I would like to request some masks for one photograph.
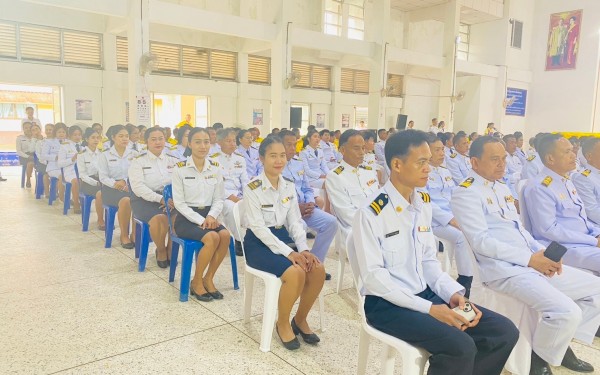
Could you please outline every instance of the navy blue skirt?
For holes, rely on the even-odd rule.
[[[288,258],[283,255],[274,253],[249,229],[248,229],[244,238],[244,250],[247,263],[252,267],[259,270],[273,274],[279,278],[293,263]],[[286,228],[282,226],[281,228],[269,227],[268,229],[280,240],[286,244],[295,243],[290,237]]]

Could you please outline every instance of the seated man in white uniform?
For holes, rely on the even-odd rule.
[[[234,236],[235,240],[235,248],[237,256],[242,256],[241,238],[237,238],[238,235],[235,229],[235,221],[233,217],[233,206],[243,198],[243,188],[249,181],[245,158],[235,151],[237,147],[236,140],[236,131],[230,127],[223,129],[219,129],[216,136],[220,151],[209,155],[210,159],[218,164],[224,180],[224,201],[222,215],[224,224]]]
[[[431,197],[431,205],[433,213],[432,228],[434,235],[448,241],[454,246],[456,263],[458,274],[457,282],[461,284],[465,289],[465,297],[469,298],[473,277],[472,262],[470,254],[472,251],[453,214],[450,206],[452,193],[456,186],[448,169],[442,166],[445,156],[444,146],[441,140],[433,134],[428,138],[428,142],[432,156],[429,162],[431,169],[425,191],[429,193]]]
[[[551,260],[544,256],[545,246],[538,242],[524,229],[513,203],[514,199],[506,185],[501,182],[506,166],[506,152],[499,140],[489,136],[479,137],[471,146],[470,153],[473,169],[468,178],[453,192],[452,209],[475,254],[482,281],[489,288],[516,298],[540,314],[540,319],[533,329],[531,375],[548,375],[553,374],[548,364],[555,366],[562,365],[574,371],[592,372],[593,366],[577,358],[569,346],[573,337],[590,345],[600,324],[600,280],[594,276]]]
[[[586,164],[587,168],[581,172],[572,174],[572,179],[578,193],[584,204],[588,219],[597,225],[600,225],[600,138],[592,137],[585,140],[581,146],[582,151],[586,159]]]
[[[340,148],[343,158],[338,167],[327,174],[325,186],[334,212],[339,222],[347,232],[351,229],[352,221],[356,212],[365,202],[366,198],[378,190],[379,185],[376,171],[370,166],[363,164],[365,151],[365,142],[361,132],[353,129],[350,129],[341,134],[340,141]]]
[[[453,139],[453,143],[455,148],[455,152],[445,159],[446,163],[446,166],[450,172],[456,184],[461,183],[467,176],[471,168],[470,160],[468,156],[469,144],[467,135],[463,132],[458,132]]]
[[[357,265],[363,284],[361,294],[365,295],[364,309],[367,321],[374,328],[428,351],[430,355],[428,375],[499,375],[518,338],[518,331],[512,322],[505,317],[479,306],[474,307],[475,317],[470,321],[456,313],[452,308],[465,306],[464,288],[441,270],[441,266],[436,257],[437,248],[431,228],[432,211],[428,193],[418,192],[415,188],[424,188],[428,180],[430,152],[427,142],[427,133],[415,130],[406,130],[392,136],[386,141],[385,154],[387,164],[391,171],[390,179],[382,188],[375,192],[356,213],[352,227],[353,246],[349,247],[349,257],[353,265]]]

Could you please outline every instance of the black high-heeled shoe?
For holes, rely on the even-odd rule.
[[[201,295],[195,292],[191,284],[190,287],[190,294],[200,301],[205,302],[209,302],[213,300],[213,298],[209,293],[205,293]]]
[[[315,334],[314,333],[308,334],[303,333],[300,329],[295,322],[295,317],[291,322],[291,326],[294,333],[296,335],[300,334],[303,340],[308,344],[316,344],[320,342],[320,338]]]
[[[158,260],[157,248],[156,250],[155,248],[155,255],[157,264],[160,268],[164,269],[169,267],[170,263],[170,261],[168,260]]]
[[[296,350],[300,348],[300,344],[299,340],[295,337],[291,341],[285,342],[284,342],[279,333],[277,323],[276,326],[276,331],[279,338],[285,348],[289,350]]]

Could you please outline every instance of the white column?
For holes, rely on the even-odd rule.
[[[444,32],[443,55],[445,59],[444,67],[441,70],[440,91],[439,95],[442,96],[439,101],[438,114],[438,121],[446,121],[446,130],[453,130],[454,114],[454,104],[450,98],[456,94],[455,83],[455,69],[457,38],[459,34],[460,20],[460,3],[456,0],[451,0],[446,5],[446,9],[444,13]]]
[[[149,53],[150,48],[149,41],[149,0],[131,0],[130,7],[127,30],[128,42],[128,86],[129,108],[129,120],[136,125],[152,126],[150,116],[152,105],[151,98],[148,86],[150,80],[149,76],[144,77],[140,75],[140,59],[144,53]]]
[[[384,110],[383,106],[384,102],[381,95],[381,90],[387,87],[387,63],[385,53],[385,47],[388,40],[391,8],[390,0],[375,0],[372,8],[373,14],[369,19],[378,20],[378,22],[372,22],[367,25],[372,29],[370,35],[374,36],[372,40],[376,43],[370,65],[369,94],[368,127],[372,129],[377,129],[385,126]]]
[[[342,112],[340,104],[341,98],[341,67],[337,66],[332,66],[332,85],[331,102],[330,117],[328,121],[330,130],[341,130],[341,122]]]
[[[249,101],[248,88],[248,54],[244,52],[240,52],[238,55],[238,63],[237,61],[238,75],[237,106],[237,114],[236,121],[239,126],[243,128],[248,128],[252,127],[252,114]]]
[[[290,128],[290,122],[291,89],[287,87],[285,82],[288,75],[292,72],[291,67],[292,55],[291,40],[293,32],[293,25],[290,21],[290,3],[286,0],[280,0],[281,10],[278,21],[279,28],[277,38],[272,42],[271,59],[271,96],[272,122],[268,129],[261,129],[261,134],[268,134],[273,127],[282,128]]]

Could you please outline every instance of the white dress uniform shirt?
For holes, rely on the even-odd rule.
[[[280,174],[277,188],[274,187],[263,172],[244,187],[244,210],[247,222],[247,229],[251,229],[255,236],[263,242],[273,253],[282,255],[287,257],[293,250],[279,239],[267,228],[285,226],[299,251],[309,250],[306,240],[306,233],[300,212],[294,183],[286,180]]]
[[[524,166],[526,162],[527,156],[526,152],[520,148],[518,146],[515,153],[521,162],[521,165]]]
[[[243,156],[246,162],[247,175],[250,179],[255,177],[260,174],[263,170],[263,166],[260,161],[258,149],[253,147],[246,149],[240,144],[236,150],[239,155]]]
[[[316,150],[309,145],[307,145],[300,153],[300,159],[304,164],[305,172],[309,179],[310,184],[311,183],[319,179],[321,175],[325,175],[330,171],[324,158],[323,151],[318,148]],[[320,188],[320,185],[315,187]]]
[[[180,145],[176,145],[175,150],[169,150],[169,153],[173,156],[174,156],[180,161],[185,161],[187,160],[187,156],[184,156],[184,155],[186,148]]]
[[[383,168],[385,164],[385,147],[386,141],[378,141],[374,146],[374,150],[376,158],[376,162]]]
[[[584,204],[588,219],[595,223],[596,225],[600,225],[600,171],[596,168],[588,164],[588,168],[582,172],[578,173],[574,173],[571,177],[579,195]]]
[[[449,170],[442,166],[438,167],[430,166],[431,170],[429,174],[428,181],[426,188],[431,197],[433,217],[431,222],[436,226],[447,226],[454,216],[451,210],[450,203],[452,197],[452,193],[456,186]]]
[[[160,203],[162,199],[162,193],[157,193],[163,190],[165,185],[171,184],[173,168],[179,159],[173,155],[167,154],[161,154],[157,156],[150,152],[146,152],[135,158],[130,164],[128,172],[129,183],[134,194],[145,201]]]
[[[36,123],[37,124],[41,127],[40,128],[42,127],[41,122],[40,120],[34,117],[30,119],[27,117],[22,119],[21,120],[21,126],[26,122],[28,122],[32,124]]]
[[[447,168],[451,173],[454,180],[457,185],[459,184],[467,178],[468,174],[472,167],[471,164],[470,159],[467,155],[463,155],[459,153],[453,153],[449,158],[445,159]]]
[[[47,139],[45,137],[44,139],[38,140],[37,141],[35,147],[35,153],[40,163],[46,165],[47,163],[47,161],[42,158],[42,154],[43,146]]]
[[[223,198],[224,182],[219,168],[214,161],[206,159],[202,171],[198,171],[191,155],[185,162],[179,162],[173,172],[172,177],[172,182],[173,200],[174,206],[178,213],[183,215],[191,222],[201,226],[206,218],[194,211],[192,207],[198,208],[207,207],[211,207],[207,215],[216,218],[219,216],[223,207]]]
[[[98,160],[101,155],[101,151],[97,148],[92,152],[87,146],[84,152],[77,157],[77,165],[78,169],[79,177],[82,181],[92,186],[97,186],[101,183],[98,180],[99,171],[98,170]]]
[[[430,132],[434,134],[436,134],[441,131],[439,129],[437,126],[432,125],[431,127],[430,125],[429,132]]]
[[[454,190],[451,202],[452,210],[464,234],[469,241],[481,270],[480,275],[483,282],[501,279],[529,272],[537,272],[528,266],[531,255],[535,252],[545,248],[542,244],[536,241],[525,229],[521,222],[514,203],[515,198],[505,184],[499,181],[490,181],[471,171],[467,180],[463,182]]]
[[[208,155],[212,155],[216,153],[220,153],[221,152],[221,148],[219,144],[217,143],[213,144],[212,144],[209,150],[209,151]]]
[[[375,153],[373,152],[368,152],[370,153],[365,153],[364,158],[363,164],[369,166],[375,170],[379,170],[381,167],[377,162]]]
[[[506,162],[507,163],[506,170],[506,176],[512,185],[516,186],[521,179],[522,169],[523,167],[519,158],[516,151],[512,156],[510,153],[506,152],[507,157]]]
[[[579,161],[579,165],[582,167],[587,167],[588,165],[587,160],[583,154],[582,147],[580,147],[577,153],[577,160]]]
[[[43,144],[42,151],[42,155],[41,159],[47,162],[47,166],[46,170],[51,177],[57,177],[61,174],[55,172],[61,170],[57,163],[59,153],[61,145],[61,140],[54,138],[56,139],[47,139]]]
[[[74,178],[76,178],[77,174],[75,169],[76,163],[76,159],[74,162],[72,159],[74,155],[82,154],[86,150],[83,146],[70,140],[65,140],[61,145],[59,152],[57,163],[58,166],[63,169],[64,176],[66,181],[69,182]]]
[[[35,147],[38,139],[33,138],[29,138],[24,135],[19,135],[16,139],[16,151],[17,155],[23,158],[29,158],[35,151]]]
[[[445,159],[451,156],[452,154],[456,153],[454,147],[448,147],[444,146]]]
[[[335,215],[344,228],[350,229],[357,210],[363,206],[367,197],[369,197],[379,189],[379,185],[377,173],[371,166],[361,165],[355,168],[348,164],[346,161],[342,160],[337,168],[331,171],[327,174],[325,187],[330,201],[335,212]]]
[[[224,181],[224,197],[225,199],[232,195],[242,199],[243,195],[243,188],[249,181],[246,164],[244,157],[234,151],[230,156],[222,152],[218,152],[214,154],[210,154],[209,158],[214,162],[216,162],[218,167],[221,169],[221,174]]]
[[[443,271],[437,259],[437,246],[431,228],[432,212],[428,194],[413,191],[409,203],[397,190],[389,181],[367,200],[365,204],[358,210],[353,221],[352,230],[360,276],[363,281],[362,295],[372,295],[381,297],[397,306],[428,314],[433,303],[415,295],[425,290],[429,286],[432,291],[447,303],[456,292],[464,294],[464,288]]]
[[[146,150],[147,148],[147,146],[146,145],[139,142],[135,142],[129,141],[129,143],[127,147],[132,149],[137,152],[140,153]]]
[[[521,174],[522,179],[531,179],[536,177],[540,173],[544,166],[538,153],[535,150],[531,155],[527,157],[526,162],[522,169],[522,176]]]
[[[324,159],[327,164],[329,170],[336,168],[338,164],[338,153],[336,147],[333,143],[329,142],[325,142],[321,140],[320,143],[320,148],[323,152]]]
[[[114,187],[115,182],[119,180],[126,180],[128,177],[128,171],[131,161],[138,156],[138,153],[132,149],[126,148],[122,156],[119,156],[114,146],[102,153],[99,158],[98,165],[100,182],[107,187]]]

